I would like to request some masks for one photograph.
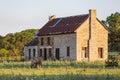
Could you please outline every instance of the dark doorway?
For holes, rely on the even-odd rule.
[[[56,48],[56,52],[55,56],[58,61],[60,58],[60,52],[59,48]]]
[[[47,50],[48,49],[44,48],[44,60],[47,60]]]

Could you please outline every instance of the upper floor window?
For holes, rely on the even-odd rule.
[[[51,41],[50,37],[47,37],[47,43],[49,46]]]
[[[41,45],[44,45],[44,38],[41,38]]]

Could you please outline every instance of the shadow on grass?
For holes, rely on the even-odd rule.
[[[34,75],[20,75],[22,74],[16,75],[13,74],[9,75],[3,74],[1,75],[0,76],[0,80],[120,80],[120,75],[112,75],[108,74],[102,75],[95,74],[97,75],[91,75],[77,74],[67,74],[63,75],[63,74],[49,75],[44,75],[46,74],[42,75],[38,75],[40,74],[36,75],[32,74]]]

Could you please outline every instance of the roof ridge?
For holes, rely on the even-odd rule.
[[[57,19],[62,18],[65,19],[63,18],[68,18],[80,16],[85,16],[90,14],[82,14],[80,15],[75,15],[71,16],[61,17],[55,18]]]

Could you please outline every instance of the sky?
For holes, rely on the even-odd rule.
[[[52,15],[56,15],[58,17],[75,16],[73,15],[87,14],[89,13],[89,9],[96,9],[97,13],[97,17],[101,20],[106,20],[107,16],[109,16],[113,13],[118,12],[120,12],[120,0],[0,0],[0,35],[4,36],[9,33],[12,33],[19,32],[26,29],[39,29],[44,26],[49,19],[47,18]]]

